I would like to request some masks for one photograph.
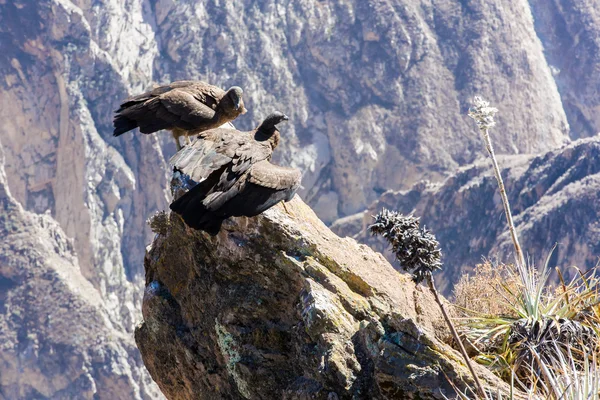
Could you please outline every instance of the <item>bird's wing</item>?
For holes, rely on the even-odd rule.
[[[198,192],[204,198],[202,203],[210,211],[218,210],[243,191],[249,178],[249,174],[254,165],[268,159],[271,153],[270,147],[258,143],[252,139],[249,132],[242,132],[232,133],[230,129],[227,133],[223,132],[221,140],[212,145],[203,145],[203,155],[198,158],[190,169],[194,180],[201,177],[210,184],[204,184],[202,193]]]
[[[257,143],[253,138],[253,133],[245,132],[236,134],[229,134],[226,140],[222,141],[218,146],[216,150],[219,154],[223,154],[230,159],[226,169],[221,175],[219,181],[215,186],[213,192],[221,192],[225,193],[234,187],[235,183],[241,180],[243,175],[247,174],[253,165],[269,158],[272,152],[270,146],[262,143]],[[236,190],[240,188],[236,186]]]
[[[281,201],[290,201],[301,184],[301,172],[296,169],[273,165],[267,161],[263,160],[252,165],[248,172],[236,179],[227,190],[209,193],[202,202],[205,208],[221,218],[227,218],[231,216],[246,216],[250,217],[258,215]]]
[[[216,86],[211,85],[207,83],[199,81],[189,87],[190,93],[192,93],[196,96],[207,98],[211,98],[218,102],[224,96],[226,92],[220,88]]]
[[[265,145],[256,143],[253,139],[253,132],[241,132],[236,130],[223,128],[217,128],[202,132],[197,140],[191,145],[187,146],[172,157],[170,161],[171,165],[189,176],[196,182],[200,182],[227,164],[227,169],[223,171],[214,190],[219,191],[227,191],[239,177],[249,170],[252,165],[268,158],[271,153],[270,147]]]
[[[199,101],[193,96],[185,91],[178,89],[173,89],[154,97],[150,97],[146,100],[140,100],[136,102],[124,103],[128,107],[119,109],[116,116],[133,121],[138,125],[142,133],[152,133],[162,129],[170,129],[177,128],[185,130],[191,130],[212,119],[215,114],[214,110]]]
[[[181,215],[188,225],[196,229],[203,229],[214,234],[218,232],[221,221],[232,216],[243,216],[254,217],[275,205],[279,202],[291,200],[300,185],[301,177],[301,172],[296,169],[273,165],[265,159],[251,164],[249,168],[241,172],[234,173],[235,159],[230,159],[231,161],[216,169],[187,193],[182,196],[171,204],[171,209]],[[244,148],[243,143],[237,150]],[[241,157],[236,156],[239,161]]]
[[[220,88],[201,81],[183,81],[188,83],[187,85],[183,86],[178,90],[184,91],[192,96],[197,100],[210,108],[214,110],[217,106],[221,99],[222,99],[226,92]]]
[[[195,127],[213,118],[215,113],[213,109],[197,99],[194,95],[185,90],[175,89],[158,96],[161,107],[157,108],[157,112],[165,119],[170,119],[183,126],[176,125],[186,130],[185,126],[191,125],[191,127]]]
[[[268,161],[264,160],[253,165],[250,171],[249,178],[250,182],[263,187],[278,190],[296,190],[300,184],[302,175],[300,170],[293,168],[279,166],[272,164]]]
[[[231,135],[240,132],[230,129],[217,128],[202,132],[201,137],[193,142],[191,145],[186,146],[169,159],[171,165],[190,177],[193,181],[200,182],[207,178],[210,174],[226,164],[231,162],[231,158],[223,150],[224,144],[231,142]]]
[[[120,109],[115,112],[120,112],[127,108],[137,104],[145,102],[153,98],[157,97],[174,89],[183,89],[191,87],[197,82],[195,81],[176,81],[169,84],[155,87],[151,90],[138,95],[135,95],[128,98],[120,105]],[[203,82],[198,82],[204,85],[208,85]]]

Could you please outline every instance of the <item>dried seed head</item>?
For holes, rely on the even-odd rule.
[[[489,106],[489,103],[478,96],[476,96],[473,101],[473,106],[469,110],[468,115],[475,120],[480,130],[487,130],[495,125],[494,116],[498,111],[498,109]]]
[[[430,275],[436,270],[441,270],[442,265],[441,260],[441,251],[439,247],[439,243],[433,234],[426,229],[419,226],[419,219],[411,215],[407,216],[384,209],[375,217],[375,222],[369,228],[372,234],[383,236],[390,244],[394,253],[402,268],[407,271],[411,272],[414,282],[419,283]]]

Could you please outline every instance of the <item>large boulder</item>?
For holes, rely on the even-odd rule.
[[[274,207],[256,218],[237,218],[230,220],[216,238],[187,228],[176,214],[160,213],[151,220],[157,235],[146,256],[146,286],[142,312],[145,320],[136,330],[136,340],[147,368],[168,399],[222,398],[245,399],[441,398],[454,394],[450,381],[463,391],[471,379],[459,354],[448,345],[449,335],[433,297],[424,287],[415,285],[408,276],[398,272],[378,253],[352,239],[343,239],[333,234],[297,196],[291,202]],[[503,386],[483,368],[477,367],[478,372],[486,384],[496,387]]]

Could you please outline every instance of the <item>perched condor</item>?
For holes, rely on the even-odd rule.
[[[226,92],[217,87],[201,81],[178,81],[167,85],[158,87],[148,92],[129,98],[122,103],[119,109],[115,111],[114,123],[114,136],[118,136],[138,127],[142,133],[149,134],[163,129],[170,130],[176,141],[177,150],[182,149],[178,137],[185,136],[189,144],[189,137],[209,129],[215,128],[233,120],[246,112],[242,98],[243,92],[241,88],[236,86],[232,87]]]
[[[193,180],[199,183],[170,205],[171,210],[181,215],[186,224],[192,228],[202,230],[214,236],[218,233],[224,220],[232,216],[256,216],[281,201],[290,201],[300,185],[301,172],[297,169],[278,166],[270,163],[272,153],[279,141],[280,134],[275,125],[289,118],[278,111],[267,117],[255,130],[244,132],[231,129],[219,128],[203,132],[193,144],[184,148],[172,157],[170,161],[174,168],[189,176]]]

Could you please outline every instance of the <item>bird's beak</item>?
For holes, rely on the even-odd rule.
[[[283,115],[283,119],[284,121],[288,121],[289,119],[290,118],[286,115]]]

